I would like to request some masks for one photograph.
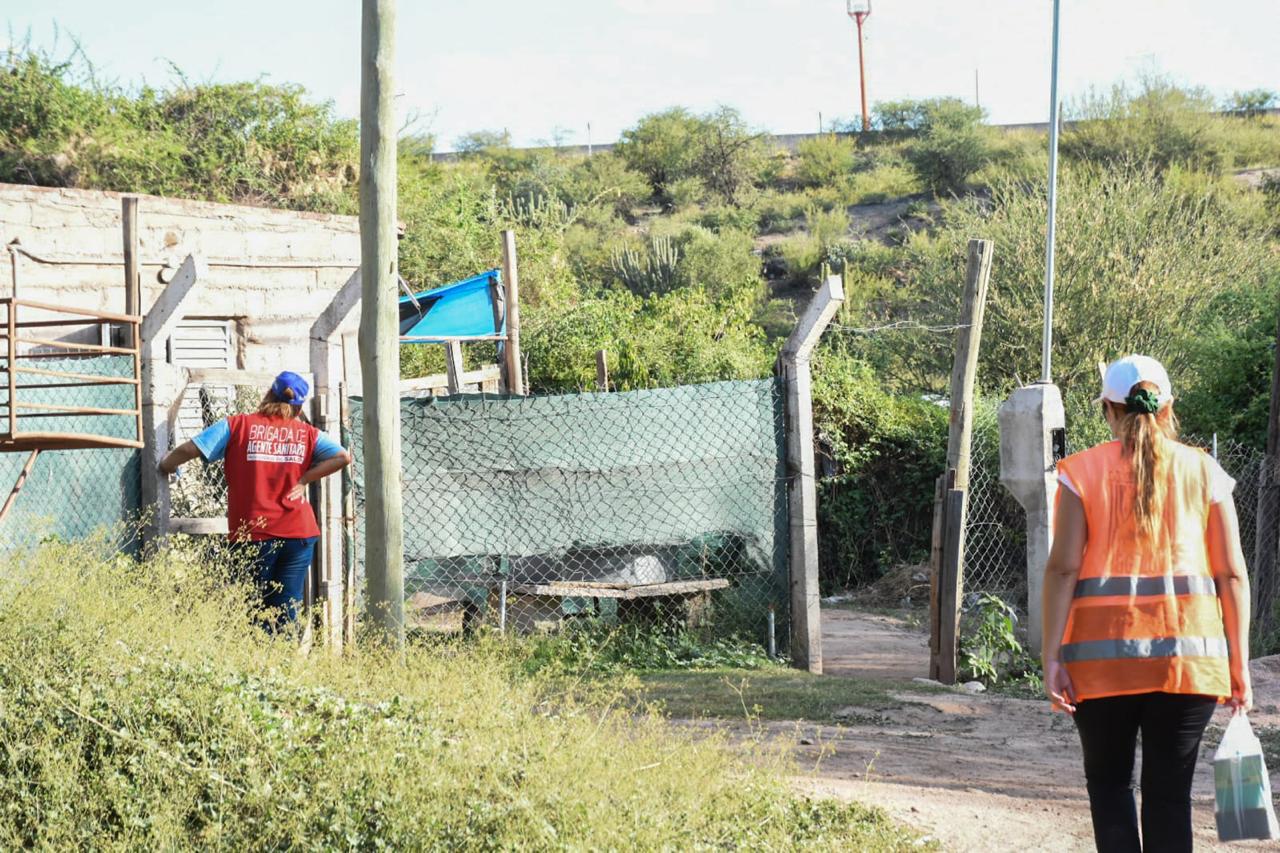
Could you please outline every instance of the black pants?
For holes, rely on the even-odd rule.
[[[1190,853],[1192,849],[1190,791],[1201,738],[1218,702],[1212,697],[1156,693],[1102,698],[1080,702],[1074,716],[1083,748],[1084,764],[1097,849],[1102,853],[1140,853],[1144,848],[1151,853]],[[1143,745],[1141,785],[1141,842],[1133,789],[1133,774],[1136,740],[1140,731]]]

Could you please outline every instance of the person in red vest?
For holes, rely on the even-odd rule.
[[[1219,702],[1241,712],[1252,707],[1248,649],[1250,593],[1232,493],[1235,483],[1208,453],[1178,442],[1171,384],[1164,367],[1150,357],[1129,355],[1106,368],[1100,401],[1115,440],[1067,457],[1058,464],[1059,485],[1053,543],[1044,578],[1042,650],[1045,688],[1054,707],[1073,715],[1081,742],[1096,845],[1100,851],[1192,851],[1190,791],[1202,735]],[[1135,744],[1142,733],[1141,830],[1133,792]]]
[[[171,475],[185,463],[200,456],[206,463],[223,459],[227,484],[228,528],[231,540],[251,549],[253,566],[267,616],[266,627],[273,632],[296,620],[319,531],[308,497],[308,486],[350,464],[353,457],[334,440],[299,418],[310,389],[304,377],[285,371],[276,378],[255,413],[231,416],[216,423],[169,453],[158,467],[165,476]]]

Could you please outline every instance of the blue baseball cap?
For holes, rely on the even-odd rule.
[[[278,375],[271,386],[272,393],[278,400],[294,406],[300,406],[304,404],[310,389],[308,382],[301,376],[288,370]]]

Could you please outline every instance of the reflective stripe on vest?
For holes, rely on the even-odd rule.
[[[1104,660],[1188,657],[1215,658],[1226,658],[1230,655],[1225,638],[1203,637],[1170,637],[1149,639],[1115,639],[1095,640],[1066,644],[1061,647],[1060,660],[1065,663]]]
[[[1088,578],[1077,581],[1074,593],[1075,598],[1110,596],[1142,597],[1147,596],[1216,595],[1216,584],[1211,576],[1174,575],[1162,576]]]

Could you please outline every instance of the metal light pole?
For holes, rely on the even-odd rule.
[[[1056,463],[1066,451],[1065,412],[1060,391],[1051,381],[1051,366],[1059,115],[1058,76],[1060,0],[1054,0],[1050,120],[1050,152],[1042,370],[1040,381],[1013,391],[999,410],[1001,481],[1025,510],[1027,527],[1028,643],[1034,655],[1040,652],[1044,625],[1042,603],[1044,573],[1053,540],[1052,515],[1058,489]]]
[[[850,18],[855,21],[857,29],[862,122],[862,130],[865,132],[870,130],[870,124],[867,103],[863,29],[863,22],[871,13],[871,0],[847,0],[847,12]]]
[[[1060,0],[1054,0],[1051,72],[1051,86],[1049,160],[1048,211],[1044,305],[1044,317],[1041,382],[1051,383],[1051,355],[1055,265],[1056,210],[1060,103],[1058,97],[1060,14]]]

